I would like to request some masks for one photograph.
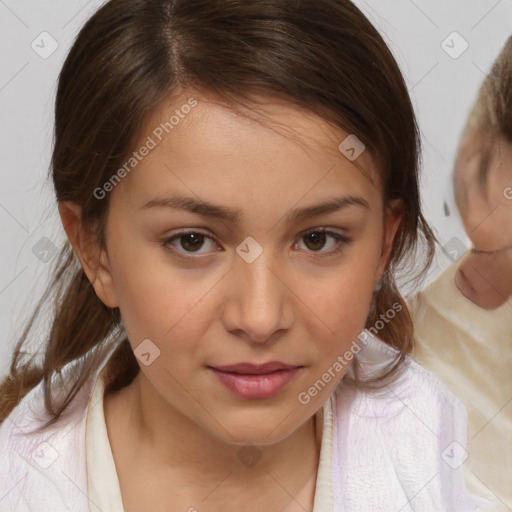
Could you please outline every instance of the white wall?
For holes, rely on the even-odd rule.
[[[102,2],[82,0],[23,1],[6,0],[0,3],[0,56],[2,67],[0,78],[0,110],[3,121],[0,128],[0,251],[1,257],[0,280],[0,375],[6,373],[11,348],[46,281],[49,264],[42,261],[51,255],[52,244],[59,245],[63,237],[50,184],[46,177],[51,153],[53,121],[52,110],[57,76],[72,40],[83,23]],[[455,210],[451,192],[450,175],[460,131],[480,83],[511,32],[512,0],[356,0],[356,4],[362,8],[381,31],[393,50],[406,77],[417,113],[424,143],[424,175],[422,189],[427,217],[444,243],[454,237],[468,243]],[[457,58],[450,57],[440,45],[453,30],[459,32],[470,46]],[[451,262],[441,253],[429,281]],[[455,53],[462,48],[460,40],[447,41]],[[445,216],[443,202],[448,204],[451,215]],[[30,46],[34,46],[44,59]]]

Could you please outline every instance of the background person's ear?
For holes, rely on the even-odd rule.
[[[72,246],[80,261],[82,267],[93,287],[97,295],[106,306],[112,308],[117,307],[118,303],[110,270],[110,265],[106,252],[101,246],[95,232],[83,226],[81,220],[81,207],[76,203],[69,201],[59,201],[58,208],[63,227]]]
[[[381,279],[388,266],[395,238],[399,227],[403,218],[403,200],[399,199],[396,199],[389,202],[384,212],[382,245],[381,254],[376,271],[375,280],[377,282]]]

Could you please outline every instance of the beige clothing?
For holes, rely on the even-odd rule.
[[[488,311],[475,305],[461,293],[455,285],[454,278],[460,260],[453,264],[427,288],[408,301],[415,326],[416,346],[411,358],[437,375],[466,406],[469,416],[468,458],[463,465],[464,474],[469,491],[487,497],[496,503],[499,510],[512,511],[512,299],[493,311]]]

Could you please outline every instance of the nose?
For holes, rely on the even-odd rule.
[[[287,285],[285,277],[274,261],[269,258],[265,250],[255,261],[248,263],[241,258],[237,258],[234,269],[230,274],[230,279],[228,295],[223,311],[223,320],[227,330],[249,341],[261,343],[273,341],[279,332],[289,329],[293,323],[293,293]]]

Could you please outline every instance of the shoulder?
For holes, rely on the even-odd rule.
[[[349,390],[339,389],[336,393],[339,407],[338,414],[343,415],[348,414],[369,425],[378,426],[380,434],[386,434],[390,442],[395,435],[403,453],[407,442],[424,444],[433,443],[437,445],[449,440],[448,444],[455,439],[465,445],[467,433],[467,411],[461,401],[432,373],[407,356],[401,364],[400,370],[394,379],[383,382],[378,390]],[[376,377],[393,359],[398,352],[374,336],[371,336],[358,356],[361,364],[363,378]]]
[[[439,409],[453,409],[456,414],[466,420],[466,409],[457,397],[430,371],[416,362],[407,355],[402,362],[398,371],[393,379],[384,380],[378,390],[357,392],[357,398],[358,414],[363,416],[391,418],[407,407],[412,407],[420,413],[428,411],[428,416],[432,416],[433,412]],[[380,375],[398,354],[397,350],[391,347],[365,329],[365,337],[361,336],[362,340],[360,353],[356,354],[361,367],[361,375],[363,379],[374,378]]]
[[[335,434],[336,440],[335,466],[337,491],[344,500],[355,500],[346,510],[353,510],[376,507],[380,510],[398,509],[420,511],[460,511],[493,510],[486,501],[470,495],[465,488],[461,467],[467,456],[467,413],[464,406],[435,375],[406,357],[399,374],[395,379],[386,383],[377,391],[369,391],[339,388],[336,392]],[[370,374],[392,360],[396,352],[373,335],[360,355],[365,373]],[[372,485],[363,492],[357,488],[371,481]]]
[[[58,508],[62,510],[87,511],[88,507],[87,503],[83,504],[83,490],[87,490],[87,482],[85,452],[85,430],[88,405],[97,373],[94,372],[75,396],[58,421],[39,432],[34,431],[46,424],[49,418],[44,401],[44,390],[42,382],[32,389],[20,402],[0,425],[0,496],[2,496],[2,510],[54,510]],[[72,371],[71,364],[62,371]]]

